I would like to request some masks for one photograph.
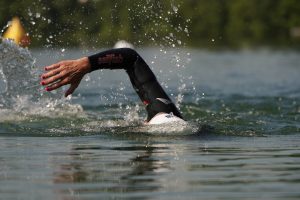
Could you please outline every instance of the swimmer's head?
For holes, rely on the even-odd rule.
[[[116,43],[114,46],[115,50],[117,48],[129,48],[134,49],[134,46],[130,43],[124,40],[121,40],[117,42]]]
[[[178,123],[182,122],[186,122],[184,120],[176,116],[172,113],[159,113],[155,115],[147,124],[152,125],[164,124],[169,123],[180,122]]]

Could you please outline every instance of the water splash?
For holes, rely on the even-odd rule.
[[[27,116],[38,115],[40,116],[55,117],[63,115],[73,115],[82,112],[81,106],[77,105],[72,105],[67,101],[69,100],[61,99],[59,93],[45,93],[39,82],[39,76],[41,73],[39,69],[35,66],[35,60],[31,55],[28,49],[20,47],[10,40],[3,39],[0,44],[0,79],[1,77],[0,86],[0,122],[7,121],[24,120]]]
[[[163,80],[162,85],[176,102],[177,107],[180,107],[184,99],[184,93],[193,93],[196,101],[197,96],[197,92],[193,76],[185,77],[184,72],[191,60],[191,56],[190,52],[187,52],[185,40],[189,37],[189,31],[190,19],[184,19],[181,15],[181,10],[182,2],[170,0],[165,2],[155,1],[157,2],[150,1],[146,1],[146,6],[142,7],[138,2],[130,11],[134,13],[130,16],[137,26],[143,27],[143,24],[147,24],[148,19],[154,23],[154,27],[149,28],[143,36],[136,36],[141,38],[135,41],[136,45],[143,45],[144,40],[146,44],[150,41],[152,45],[160,48],[160,51],[156,53],[150,61],[151,65],[155,68],[160,67],[161,63],[155,61],[167,58],[168,65],[172,65],[172,70],[165,71],[164,69],[160,69],[157,78]],[[179,81],[176,89],[169,87],[172,80],[169,78],[175,75]],[[134,19],[141,15],[146,16],[136,20]]]
[[[13,98],[19,96],[31,94],[32,99],[38,97],[37,90],[31,89],[37,87],[37,83],[36,79],[37,73],[36,69],[34,67],[35,59],[32,57],[27,49],[21,48],[19,47],[10,40],[4,39],[0,45],[0,73],[3,80],[1,84],[1,90],[0,103],[6,107],[11,107],[13,103]]]

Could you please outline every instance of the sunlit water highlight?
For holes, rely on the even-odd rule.
[[[142,124],[146,116],[143,106],[132,88],[125,71],[100,71],[88,75],[71,99],[62,99],[63,89],[51,94],[45,92],[39,85],[39,76],[44,66],[59,60],[75,58],[95,52],[67,49],[61,50],[28,50],[20,48],[9,42],[2,42],[0,46],[0,141],[0,199],[197,199],[201,198],[206,199],[299,199],[300,174],[299,121],[300,114],[299,97],[299,66],[300,60],[297,52],[261,50],[257,51],[226,51],[214,52],[180,49],[180,55],[188,55],[182,59],[186,65],[179,76],[173,51],[162,52],[157,48],[137,49],[150,65],[172,99],[177,102],[188,123],[162,126],[146,126]]]

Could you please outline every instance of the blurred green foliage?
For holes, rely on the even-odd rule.
[[[286,47],[300,47],[300,29],[300,0],[294,0],[168,0],[50,0],[0,0],[0,24],[3,28],[13,16],[19,16],[26,29],[31,35],[33,46],[72,46],[95,47],[111,46],[118,40],[124,39],[130,41],[136,46],[187,46],[211,48],[218,47],[229,47],[233,48],[261,46]]]

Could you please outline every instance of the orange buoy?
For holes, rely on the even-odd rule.
[[[4,38],[10,39],[14,41],[17,44],[24,47],[28,46],[30,43],[30,39],[28,34],[23,27],[19,18],[18,17],[14,17],[10,23],[6,31],[4,32],[3,37]]]

